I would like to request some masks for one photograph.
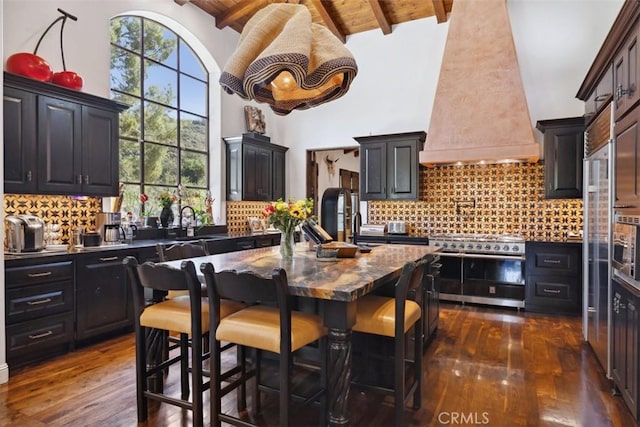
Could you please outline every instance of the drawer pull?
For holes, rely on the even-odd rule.
[[[52,301],[52,299],[50,298],[46,298],[44,299],[43,299],[35,301],[28,301],[27,304],[30,305],[36,305],[48,303]]]
[[[561,291],[557,289],[551,289],[545,288],[542,290],[546,293],[556,294],[560,294]]]
[[[46,272],[38,273],[28,273],[28,277],[33,278],[50,276],[53,273],[50,271]]]
[[[119,258],[118,256],[115,256],[111,257],[102,257],[98,259],[103,262],[112,261],[118,260]]]
[[[560,264],[561,261],[560,260],[546,259],[542,261],[544,262],[543,263]]]
[[[49,330],[49,331],[39,334],[35,335],[29,335],[28,337],[33,340],[43,338],[49,336],[53,334],[53,331]]]

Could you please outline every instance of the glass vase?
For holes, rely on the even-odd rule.
[[[174,220],[174,215],[172,209],[169,207],[163,207],[160,214],[160,221],[163,228],[168,228],[169,224],[172,224]]]
[[[281,232],[280,249],[280,255],[283,260],[292,260],[295,248],[294,231],[292,230],[285,230]]]

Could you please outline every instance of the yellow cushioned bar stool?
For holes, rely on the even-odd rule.
[[[375,295],[368,295],[357,301],[356,322],[352,331],[389,337],[394,338],[394,384],[393,388],[387,388],[378,385],[374,388],[394,395],[395,426],[404,426],[404,407],[408,399],[413,395],[413,408],[418,409],[421,405],[423,329],[422,314],[423,277],[427,260],[422,260],[417,263],[411,262],[404,265],[401,275],[395,285],[395,297],[387,297]],[[407,335],[413,326],[415,339],[413,360],[407,360],[406,354]],[[407,385],[407,364],[413,367],[412,381]]]
[[[325,424],[326,404],[326,340],[327,330],[323,325],[321,316],[292,310],[286,272],[281,268],[274,269],[270,277],[263,277],[251,272],[222,271],[216,273],[212,264],[204,263],[200,268],[204,275],[209,294],[211,331],[210,332],[212,374],[211,401],[211,426],[218,426],[223,422],[242,426],[253,425],[247,421],[222,413],[222,398],[230,391],[254,377],[253,404],[256,414],[260,411],[259,389],[261,352],[266,351],[278,354],[279,364],[279,407],[280,419],[278,425],[289,426],[291,395],[291,368],[293,364],[293,352],[309,344],[320,340],[320,387],[310,396],[305,396],[304,403],[312,403],[319,400],[321,405],[320,424]],[[243,353],[239,360],[241,366],[241,376],[223,387],[217,374],[220,370],[220,341],[232,342],[238,345],[238,349]],[[223,298],[245,303],[249,307],[222,318],[221,302]],[[246,360],[244,353],[245,347],[257,349],[253,370],[247,370],[245,366]]]
[[[206,244],[202,239],[196,243],[190,242],[182,242],[166,246],[160,242],[156,244],[157,253],[160,261],[163,262],[197,257],[209,255]],[[172,291],[174,290],[168,292],[168,298],[173,298],[180,295],[186,295],[187,291]],[[206,285],[202,284],[202,289],[203,295],[206,296]]]

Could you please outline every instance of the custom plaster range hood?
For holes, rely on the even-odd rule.
[[[446,44],[433,107],[429,130],[424,149],[419,155],[420,163],[429,167],[439,163],[495,163],[505,161],[538,161],[540,154],[540,146],[534,136],[519,69],[505,0],[456,0],[453,5]]]

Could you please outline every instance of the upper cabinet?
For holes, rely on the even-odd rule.
[[[613,61],[614,93],[614,117],[616,121],[620,120],[631,108],[635,106],[640,98],[640,67],[638,63],[640,59],[638,49],[638,30],[636,24],[627,38],[622,47],[615,57]]]
[[[242,200],[251,201],[274,201],[280,198],[285,199],[285,155],[288,148],[270,143],[270,138],[256,133],[246,133],[241,136],[224,138],[226,145],[226,170],[227,200],[238,201]]]
[[[425,131],[353,138],[361,145],[360,162],[360,196],[362,201],[373,200],[417,200],[419,196],[419,153],[422,149],[426,136]]]
[[[584,134],[585,128],[584,117],[538,121],[536,126],[544,135],[545,183],[545,198],[582,198],[582,162],[584,150]]]
[[[5,193],[108,196],[117,195],[119,180],[119,112],[127,108],[125,104],[30,79],[4,72],[4,153]]]

